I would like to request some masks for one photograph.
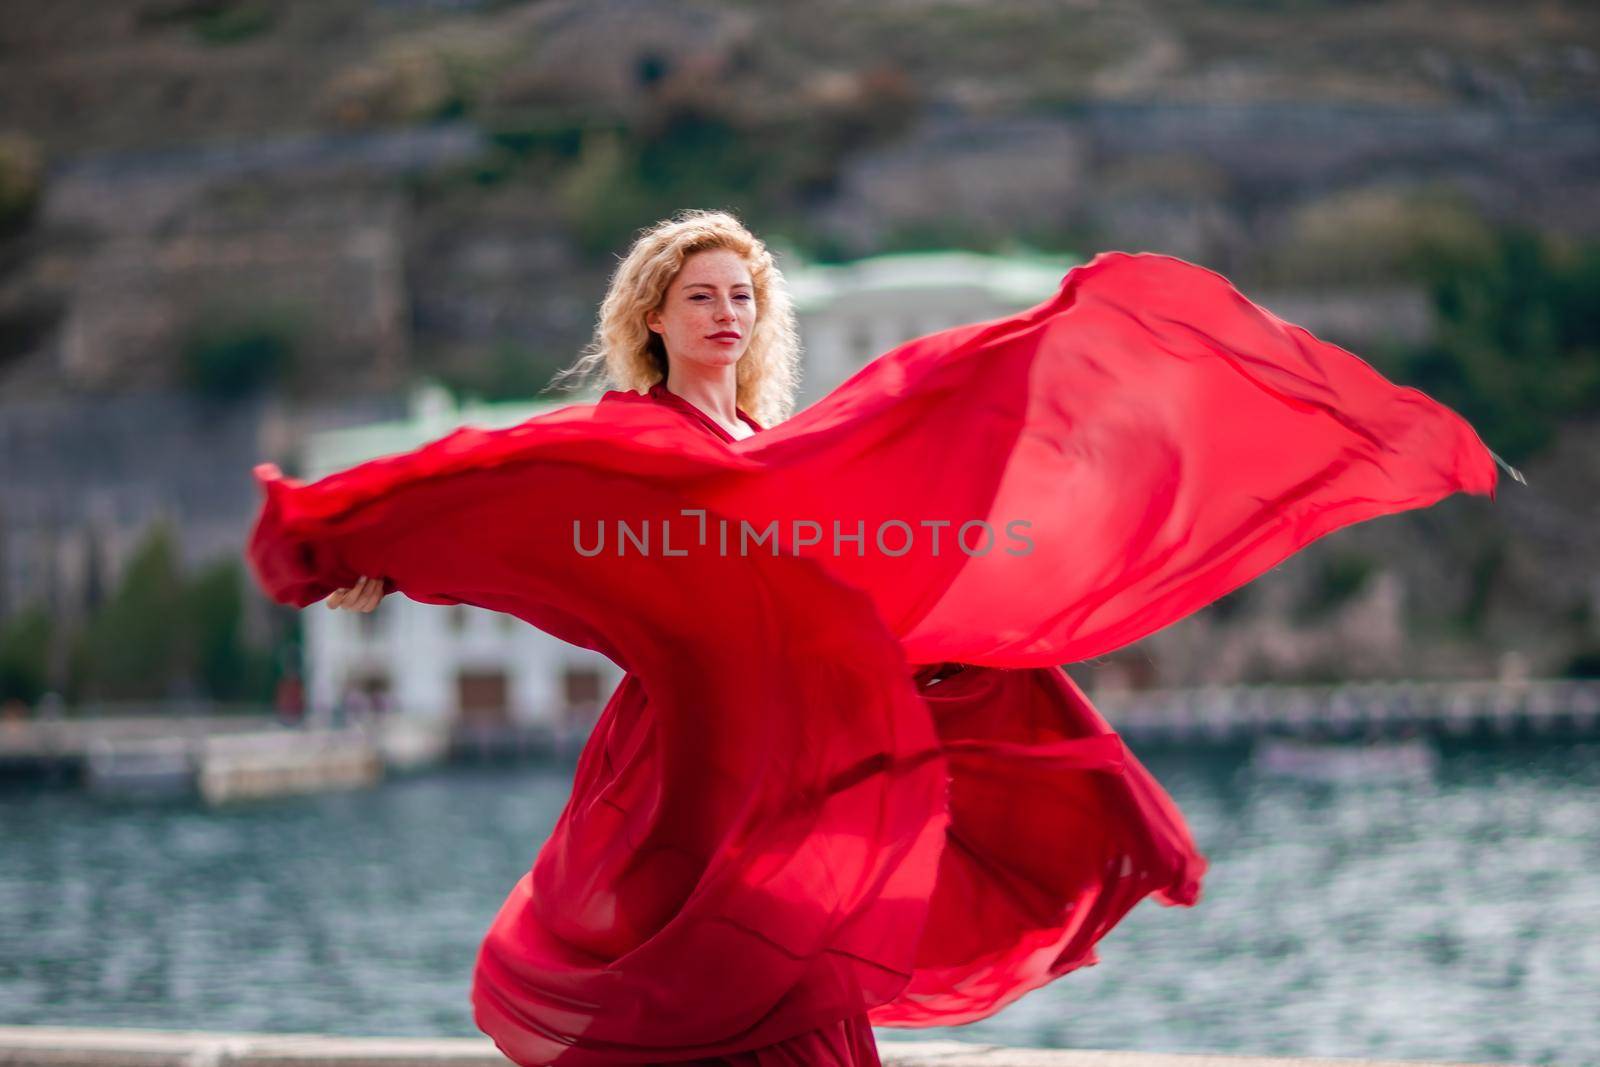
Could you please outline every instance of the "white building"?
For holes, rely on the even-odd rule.
[[[784,267],[794,299],[806,355],[800,406],[820,398],[876,356],[911,339],[959,325],[1000,317],[1038,304],[1056,292],[1068,270],[1082,260],[1066,255],[1025,254],[1002,256],[952,251],[889,254],[838,265],[798,265]]]
[[[570,646],[513,617],[462,606],[439,607],[391,595],[371,614],[310,609],[304,617],[308,692],[313,715],[330,716],[336,706],[376,701],[416,721],[492,732],[517,727],[546,728],[565,734],[585,731],[621,677],[621,670],[597,653]],[[875,356],[909,339],[956,325],[994,318],[1037,304],[1055,292],[1074,260],[1063,256],[997,256],[948,252],[887,255],[841,265],[790,265],[785,269],[794,295],[806,355],[801,406],[818,399]],[[457,407],[441,387],[425,387],[417,392],[409,420],[317,434],[307,445],[306,477],[319,477],[377,456],[409,450],[463,425],[508,426],[560,405],[529,403],[467,404]]]

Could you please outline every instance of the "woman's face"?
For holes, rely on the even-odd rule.
[[[715,249],[691,254],[665,292],[660,306],[646,314],[647,327],[662,336],[670,360],[696,363],[709,368],[735,365],[748,348],[757,317],[755,294],[749,270],[743,257],[731,250]]]

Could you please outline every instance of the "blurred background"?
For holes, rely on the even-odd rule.
[[[588,338],[607,277],[636,230],[686,206],[734,209],[777,250],[801,310],[806,403],[900,340],[1035,304],[1098,250],[1162,251],[1220,271],[1252,299],[1459,410],[1529,483],[1340,531],[1188,620],[1073,671],[1174,794],[1215,865],[1200,909],[1141,907],[1103,943],[1101,962],[954,1036],[1018,1044],[1579,1064],[1600,1048],[1600,561],[1600,9],[1577,0],[1516,4],[1422,0],[930,0],[792,5],[593,0],[7,0],[0,21],[0,1022],[469,1035],[466,983],[479,936],[561,810],[574,751],[619,672],[506,617],[390,599],[372,616],[278,608],[256,592],[242,564],[261,460],[308,477],[429,440],[464,422],[501,426],[578,398],[544,391]]]

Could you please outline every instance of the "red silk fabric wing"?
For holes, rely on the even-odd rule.
[[[683,1061],[758,1048],[868,1013],[881,1026],[945,1025],[981,1018],[1064,972],[1096,961],[1095,944],[1140,899],[1194,905],[1206,865],[1174,804],[1058,666],[1123,646],[1197,610],[1336,528],[1465,492],[1494,495],[1495,467],[1487,450],[1460,416],[1248,301],[1219,275],[1168,256],[1107,253],[1070,272],[1052,299],[1017,315],[922,337],[885,354],[796,418],[736,443],[659,399],[618,392],[501,430],[462,429],[419,449],[304,485],[258,467],[267,498],[248,550],[258,580],[277,601],[305,606],[367,574],[425,604],[467,603],[512,614],[561,638],[605,653],[628,672],[582,753],[569,806],[484,938],[472,987],[475,1019],[516,1063],[590,1065]]]

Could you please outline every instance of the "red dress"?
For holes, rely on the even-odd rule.
[[[628,671],[581,755],[567,809],[486,934],[473,979],[475,1021],[518,1064],[875,1063],[867,1024],[916,1027],[977,1020],[1096,956],[1095,945],[1141,898],[1192,906],[1206,865],[1171,800],[1058,665],[1111,651],[1190,614],[1336,528],[1466,491],[1494,495],[1493,458],[1460,416],[1248,301],[1219,275],[1166,255],[1106,253],[1069,272],[1054,298],[1016,315],[936,333],[889,351],[795,418],[738,442],[678,397],[615,393],[501,430],[462,429],[411,453],[373,461],[306,486],[258,467],[267,498],[249,546],[254,573],[275,599],[305,606],[367,574],[419,601],[498,609],[611,658]]]

